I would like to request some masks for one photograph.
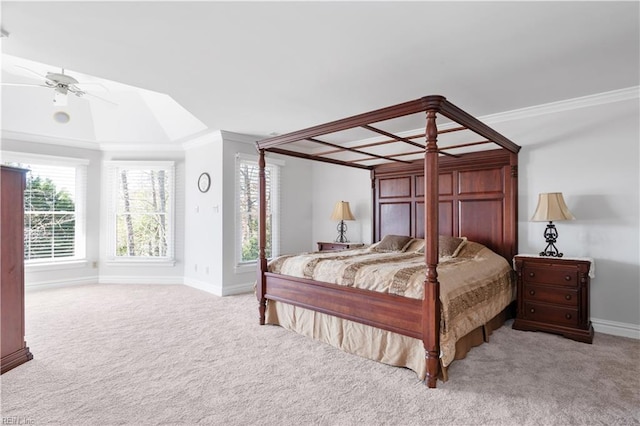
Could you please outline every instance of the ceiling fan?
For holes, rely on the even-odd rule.
[[[77,86],[81,84],[84,86],[88,84],[101,86],[103,89],[108,90],[105,86],[99,83],[81,83],[75,78],[65,73],[64,67],[60,73],[56,72],[48,72],[44,75],[25,67],[19,65],[15,65],[16,68],[20,68],[33,74],[44,80],[44,84],[33,84],[3,83],[3,85],[20,86],[31,86],[52,88],[54,92],[53,104],[57,106],[63,106],[67,105],[67,98],[69,93],[78,97],[89,96],[111,104],[116,105],[115,103],[94,94],[89,93]]]
[[[45,77],[46,78],[45,83],[48,87],[52,87],[58,94],[66,95],[70,92],[79,97],[81,97],[87,93],[76,86],[79,82],[75,78],[65,74],[63,68],[61,72],[62,73],[48,72]]]

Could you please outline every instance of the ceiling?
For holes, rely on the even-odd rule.
[[[640,2],[204,2],[2,2],[1,26],[10,36],[2,39],[1,52],[168,95],[208,128],[259,135],[287,132],[433,94],[441,94],[476,117],[639,85],[640,75]],[[9,107],[12,100],[3,100],[3,110]]]
[[[181,149],[180,141],[188,141],[207,131],[207,127],[168,95],[135,87],[70,70],[2,53],[2,125],[3,137],[38,142],[45,142],[105,149],[116,148],[123,144],[130,149],[139,149],[150,144],[167,149]],[[55,87],[57,82],[70,83],[66,96],[60,96],[64,88]]]

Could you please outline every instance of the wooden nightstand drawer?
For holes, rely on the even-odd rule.
[[[589,303],[590,269],[593,261],[589,259],[573,259],[544,257],[532,255],[519,255],[514,258],[514,264],[517,280],[517,314],[513,325],[513,329],[533,331],[543,331],[560,334],[568,338],[588,343],[592,342],[594,333],[589,314]]]
[[[538,302],[542,302],[577,307],[578,305],[578,291],[575,289],[544,286],[528,284],[525,283],[523,297],[525,301]]]
[[[560,307],[543,304],[529,303],[525,302],[523,315],[525,319],[533,321],[540,321],[564,325],[574,327],[578,326],[578,310],[576,309]]]
[[[578,283],[578,270],[575,268],[551,267],[539,266],[533,266],[525,265],[522,272],[522,278],[525,283],[533,283],[550,284],[556,286],[564,286],[577,287]]]
[[[363,247],[365,245],[361,243],[351,243],[329,242],[317,242],[318,247],[318,251],[338,251],[350,249]]]

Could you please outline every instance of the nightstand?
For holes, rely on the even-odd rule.
[[[318,251],[340,251],[355,248],[359,248],[365,245],[361,243],[354,243],[348,242],[344,243],[338,242],[317,242],[318,247]]]
[[[513,329],[532,331],[542,331],[559,334],[571,339],[592,344],[594,332],[589,315],[589,293],[591,260],[518,255],[514,259],[517,281],[517,315],[513,325]]]

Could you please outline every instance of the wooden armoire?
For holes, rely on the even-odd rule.
[[[23,197],[26,179],[26,170],[1,165],[0,186],[0,208],[1,212],[0,233],[0,259],[1,281],[0,302],[1,352],[0,369],[2,374],[34,358],[27,346],[24,338],[25,332],[24,287],[24,216]]]

